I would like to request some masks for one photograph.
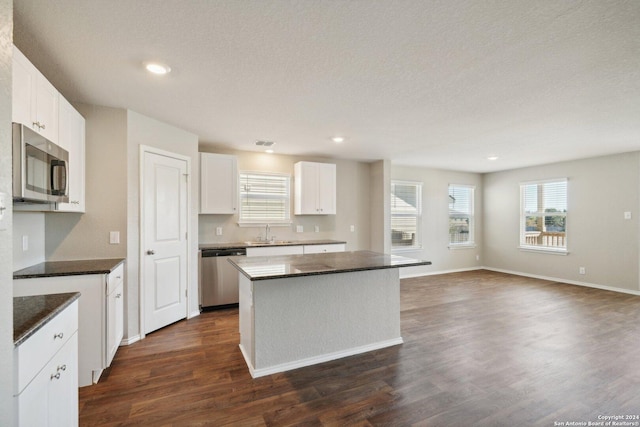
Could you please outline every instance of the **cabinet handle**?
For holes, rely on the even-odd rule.
[[[45,129],[46,128],[44,124],[43,123],[40,127],[41,129]]]
[[[155,251],[153,250],[148,250],[146,251],[147,255],[154,255],[155,253]]]
[[[60,371],[66,371],[66,364],[64,365],[58,366],[57,369],[58,373]]]
[[[57,334],[54,334],[54,340],[58,338],[61,339],[62,339],[64,335],[63,332],[61,332]]]
[[[51,374],[50,380],[57,379],[59,379],[61,375],[58,371],[56,374]]]
[[[120,298],[121,296],[121,294],[119,293],[115,295],[115,298]]]

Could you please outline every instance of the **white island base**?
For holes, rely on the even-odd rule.
[[[398,268],[383,269],[258,280],[253,281],[239,273],[240,289],[239,316],[241,340],[240,348],[253,378],[303,367],[403,343],[400,331],[400,284]]]

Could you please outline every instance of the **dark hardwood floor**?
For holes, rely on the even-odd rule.
[[[599,416],[620,415],[640,415],[640,297],[486,271],[476,271],[402,280],[402,345],[276,375],[252,379],[240,354],[237,309],[203,313],[198,317],[171,325],[132,345],[120,348],[110,368],[98,384],[80,389],[80,425],[85,426],[117,425],[308,426],[553,426],[557,423],[599,421]]]

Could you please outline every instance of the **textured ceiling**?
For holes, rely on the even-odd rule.
[[[276,153],[374,160],[388,157],[395,163],[480,172],[492,171],[640,149],[640,1],[604,0],[569,1],[340,0],[135,0],[15,0],[15,43],[65,96],[73,101],[131,109],[199,134],[201,143],[252,151],[256,140],[276,141]],[[141,62],[158,59],[171,65],[173,71],[163,79],[149,75],[142,69]],[[336,134],[347,138],[339,145],[329,139]],[[501,156],[498,161],[487,161],[489,155]]]

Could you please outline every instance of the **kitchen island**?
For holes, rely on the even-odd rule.
[[[261,257],[239,257],[228,260],[239,270],[240,316],[241,350],[252,376],[257,377],[307,366],[402,343],[400,328],[400,290],[399,267],[430,265],[430,262],[366,251]]]

